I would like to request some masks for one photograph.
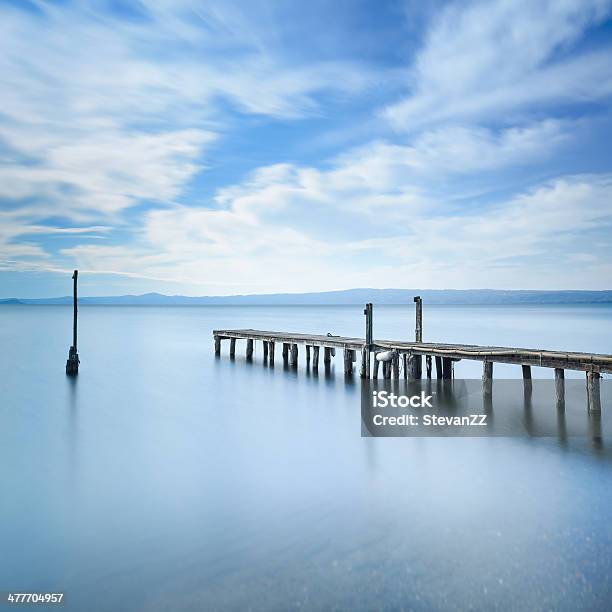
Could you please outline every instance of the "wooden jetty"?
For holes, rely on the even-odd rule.
[[[215,354],[220,357],[222,341],[230,340],[230,357],[235,357],[236,340],[246,340],[246,359],[252,359],[255,343],[263,342],[263,357],[270,365],[274,365],[275,345],[282,344],[283,363],[296,368],[298,361],[298,346],[305,346],[306,363],[316,371],[319,366],[319,355],[322,348],[324,365],[328,367],[337,350],[342,350],[344,358],[344,373],[352,376],[357,356],[361,357],[360,372],[361,378],[377,378],[380,364],[384,378],[400,378],[400,362],[405,379],[415,380],[423,377],[422,361],[425,357],[425,376],[431,379],[434,362],[436,379],[449,379],[453,377],[453,364],[463,359],[483,361],[483,392],[486,396],[492,392],[493,363],[513,364],[521,367],[526,391],[531,388],[531,367],[554,368],[557,406],[563,408],[565,400],[564,370],[584,371],[586,375],[587,405],[591,412],[601,412],[600,379],[602,373],[612,373],[612,355],[506,347],[422,342],[422,302],[418,295],[415,299],[416,307],[415,341],[391,340],[374,340],[372,329],[372,304],[367,304],[364,313],[366,317],[366,338],[241,329],[235,330],[214,330]],[[375,356],[384,354],[386,361],[379,361]]]

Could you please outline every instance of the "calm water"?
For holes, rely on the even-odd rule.
[[[330,375],[283,371],[280,358],[274,371],[261,365],[261,346],[252,365],[245,362],[240,343],[235,361],[214,358],[211,329],[247,327],[362,336],[362,307],[175,307],[82,307],[80,313],[81,372],[75,382],[63,374],[70,338],[71,310],[66,307],[3,307],[0,311],[0,590],[64,591],[69,610],[286,610],[290,609],[537,610],[605,610],[612,599],[612,440],[595,445],[585,438],[562,443],[555,438],[471,438],[365,439],[360,437],[359,379],[346,385],[339,357]],[[425,305],[424,339],[612,353],[612,307],[435,307]],[[414,326],[412,308],[375,308],[375,335],[380,338],[411,338]],[[460,362],[457,376],[480,376],[480,363]],[[495,376],[520,376],[520,367],[496,367]]]

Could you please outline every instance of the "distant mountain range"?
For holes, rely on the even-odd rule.
[[[434,304],[557,304],[612,303],[612,290],[598,291],[573,291],[569,290],[553,291],[523,290],[429,290],[407,289],[363,289],[310,293],[297,293],[193,297],[176,295],[171,296],[155,293],[136,295],[90,297],[79,297],[79,305],[140,305],[163,306],[220,305],[339,305],[362,304],[369,302],[377,304],[405,304],[413,301],[413,296],[420,295],[425,303]],[[25,299],[12,298],[0,299],[0,305],[64,305],[72,303],[72,296],[51,298]]]

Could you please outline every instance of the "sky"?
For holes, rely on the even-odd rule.
[[[361,287],[544,289],[611,289],[612,277],[612,0],[500,0],[447,2],[408,0],[243,0],[0,0],[0,297],[39,297],[68,294],[72,269],[78,268],[81,295],[108,295],[150,292],[196,295],[321,291]]]

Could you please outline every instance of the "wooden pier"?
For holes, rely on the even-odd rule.
[[[372,332],[372,304],[366,305],[366,338],[254,330],[250,329],[228,330],[213,330],[216,356],[221,356],[222,341],[230,340],[230,357],[234,358],[236,340],[246,340],[246,359],[252,359],[255,343],[262,342],[264,360],[274,365],[275,345],[282,344],[283,363],[292,367],[297,367],[299,346],[305,347],[307,365],[316,371],[319,366],[319,352],[323,348],[325,368],[329,366],[336,351],[342,351],[345,375],[353,375],[355,363],[360,356],[359,374],[363,378],[377,378],[382,362],[382,377],[387,378],[400,378],[400,368],[405,379],[414,380],[423,378],[422,362],[425,357],[425,378],[432,378],[435,363],[435,377],[440,380],[453,378],[453,364],[463,359],[483,361],[483,394],[488,395],[492,393],[493,371],[494,362],[521,366],[525,390],[531,389],[531,367],[542,367],[555,369],[556,406],[563,409],[565,401],[565,370],[584,371],[586,376],[587,406],[591,412],[601,411],[600,388],[601,373],[612,373],[612,355],[506,347],[422,342],[422,312],[420,298],[415,298],[416,306],[416,341],[390,340],[374,340]],[[378,361],[377,356],[384,357],[385,361]]]

